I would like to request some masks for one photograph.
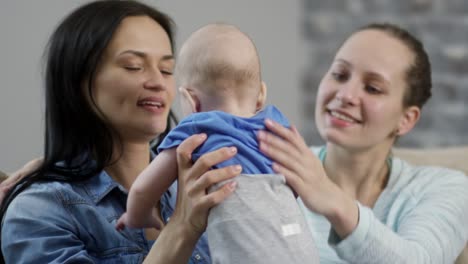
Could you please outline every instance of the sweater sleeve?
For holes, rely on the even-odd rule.
[[[386,226],[376,217],[371,209],[359,204],[359,222],[355,230],[344,239],[340,240],[334,231],[330,230],[329,242],[340,257],[350,263],[438,263],[453,263],[467,243],[468,235],[468,179],[464,174],[450,170],[443,170],[447,175],[437,174],[429,184],[422,184],[423,195],[416,194],[405,200],[396,200],[398,208],[398,218],[393,227]]]

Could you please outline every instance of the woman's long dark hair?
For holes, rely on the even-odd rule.
[[[103,53],[123,19],[130,16],[148,16],[161,25],[168,35],[174,53],[173,32],[174,23],[171,18],[165,14],[147,5],[134,1],[121,1],[109,0],[92,2],[82,6],[75,10],[62,21],[51,36],[45,54],[45,147],[43,155],[44,161],[38,169],[21,180],[7,195],[1,206],[0,215],[3,224],[3,218],[8,206],[15,197],[34,182],[43,181],[64,181],[68,182],[85,180],[95,175],[112,163],[115,143],[120,141],[110,127],[98,117],[89,101],[95,105],[92,95],[92,82]],[[168,119],[166,131],[159,136],[157,140],[161,140],[170,129],[171,123],[177,123],[174,114],[170,112]],[[88,99],[82,87],[87,87],[91,100]]]

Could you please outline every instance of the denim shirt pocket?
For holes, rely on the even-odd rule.
[[[141,263],[148,252],[148,243],[141,229],[125,229],[122,231],[116,231],[115,225],[122,212],[113,198],[102,202],[96,205],[88,200],[80,200],[68,201],[69,212],[73,212],[75,222],[78,227],[79,234],[79,239],[86,245],[87,251],[97,263]]]

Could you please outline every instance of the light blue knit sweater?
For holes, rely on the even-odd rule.
[[[325,218],[310,211],[299,201],[314,237],[320,256],[321,263],[377,263],[382,264],[389,263],[434,264],[453,263],[467,243],[468,237],[468,177],[461,172],[439,167],[431,167],[413,166],[398,158],[393,158],[389,183],[376,202],[374,208],[369,208],[359,204],[359,222],[357,228],[343,240],[339,239]],[[315,147],[311,149],[318,155],[319,149]]]

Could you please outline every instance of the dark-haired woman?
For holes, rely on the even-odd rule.
[[[190,154],[207,136],[196,135],[186,140],[178,149],[179,182],[164,195],[154,213],[160,217],[160,229],[126,229],[120,232],[115,229],[115,222],[125,210],[127,193],[135,178],[149,163],[152,158],[149,141],[157,137],[162,138],[169,129],[170,110],[175,94],[173,74],[174,60],[172,21],[168,16],[146,5],[133,1],[98,1],[83,5],[64,19],[53,33],[48,46],[46,69],[46,117],[45,148],[42,166],[20,181],[2,204],[1,250],[6,263],[142,263],[210,263],[206,242],[201,236],[205,229],[208,209],[231,194],[233,187],[228,185],[208,196],[205,191],[211,184],[234,177],[237,172],[229,167],[207,172],[214,165],[236,154],[226,148],[205,155],[193,165],[190,161]]]
[[[277,161],[273,168],[278,172],[284,174],[288,182],[300,197],[319,251],[321,263],[453,263],[467,243],[468,235],[468,178],[461,172],[435,167],[416,167],[392,156],[391,150],[397,138],[409,132],[419,119],[421,108],[431,95],[431,76],[429,59],[421,43],[406,31],[392,24],[371,24],[352,34],[339,49],[330,68],[320,83],[316,104],[316,123],[322,138],[327,141],[325,146],[308,148],[298,133],[268,121],[266,126],[278,136],[265,131],[259,134],[261,150]]]

